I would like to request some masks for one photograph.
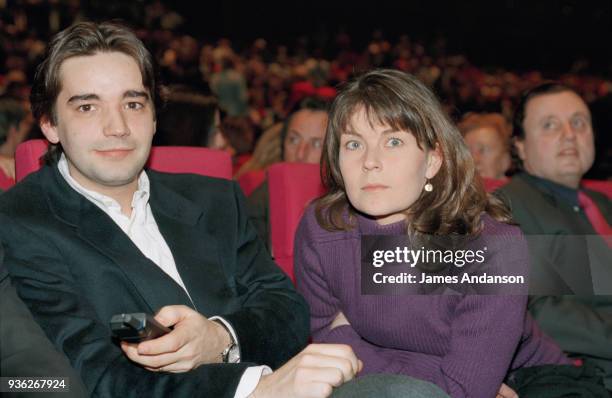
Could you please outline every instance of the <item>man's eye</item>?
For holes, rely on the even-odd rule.
[[[576,118],[572,120],[572,126],[576,129],[582,130],[583,129],[587,126],[587,122],[585,119],[581,118]]]
[[[318,149],[322,147],[322,140],[318,139],[316,139],[312,141],[312,147]]]
[[[392,137],[387,142],[387,146],[391,147],[395,147],[399,146],[403,144],[403,142],[401,139]]]
[[[144,106],[142,103],[136,102],[129,102],[127,105],[127,107],[128,109],[137,110],[144,108]]]
[[[293,136],[289,136],[288,139],[289,144],[294,145],[298,144],[300,140],[300,138],[296,136],[292,135]]]
[[[90,112],[94,110],[94,106],[91,104],[85,104],[81,105],[76,109],[80,112]]]
[[[549,130],[554,130],[558,128],[558,123],[554,120],[548,120],[550,121],[546,121],[543,125],[544,129]]]

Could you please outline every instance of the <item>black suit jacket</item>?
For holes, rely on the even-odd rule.
[[[69,392],[45,393],[44,396],[65,397],[88,397],[87,392],[78,375],[71,367],[66,357],[57,351],[49,341],[40,327],[34,320],[29,310],[19,298],[11,284],[7,271],[3,264],[4,253],[0,244],[0,376],[5,377],[62,377],[68,379],[69,387]],[[21,393],[6,393],[6,396],[41,396],[36,392],[29,393],[19,392]]]
[[[309,327],[307,306],[286,277],[270,258],[248,220],[241,191],[234,182],[193,175],[172,175],[148,171],[151,184],[150,206],[160,230],[172,252],[178,270],[194,303],[178,284],[145,256],[103,211],[68,186],[56,167],[46,166],[0,197],[1,237],[7,244],[6,262],[19,293],[54,344],[66,354],[75,368],[79,370],[89,390],[99,396],[198,396],[231,397],[248,362],[278,367],[301,349],[307,342]],[[164,305],[181,304],[193,307],[205,316],[219,315],[229,321],[236,330],[244,363],[205,365],[183,374],[163,374],[150,372],[130,362],[112,339],[108,323],[113,314],[132,312],[154,313]]]
[[[501,195],[510,203],[514,219],[519,222],[522,230],[527,235],[547,235],[551,238],[542,240],[538,247],[530,247],[532,258],[532,276],[542,285],[548,283],[549,288],[558,289],[559,293],[572,295],[547,295],[531,296],[529,303],[529,310],[545,332],[555,339],[563,350],[572,355],[589,358],[604,368],[606,388],[612,389],[612,295],[593,295],[593,282],[597,282],[597,276],[592,276],[590,261],[595,261],[612,266],[611,251],[603,252],[587,252],[587,248],[577,235],[596,235],[595,231],[582,211],[577,211],[544,187],[537,185],[535,180],[524,174],[517,174],[511,182],[500,189]],[[598,207],[608,222],[612,224],[612,202],[599,192],[585,191]]]

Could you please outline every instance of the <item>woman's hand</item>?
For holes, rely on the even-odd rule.
[[[333,322],[332,322],[330,326],[330,330],[332,330],[336,328],[337,327],[345,325],[350,325],[350,323],[342,312],[339,312]]]

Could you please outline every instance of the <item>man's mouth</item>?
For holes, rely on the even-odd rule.
[[[578,154],[578,150],[575,148],[566,148],[568,149],[564,149],[559,152],[558,153],[559,156],[577,156]]]
[[[95,150],[96,153],[101,156],[109,158],[121,158],[125,157],[130,153],[134,150],[133,149],[123,148],[112,148],[114,149]]]

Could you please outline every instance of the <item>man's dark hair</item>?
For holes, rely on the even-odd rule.
[[[294,114],[301,110],[318,111],[322,111],[328,113],[331,105],[331,100],[326,100],[319,97],[306,97],[292,108],[284,122],[280,135],[281,155],[281,159],[285,160],[284,159],[284,145],[285,139],[288,133],[288,127]]]
[[[529,102],[534,98],[542,95],[553,94],[569,91],[569,92],[573,92],[578,95],[572,88],[557,82],[546,82],[530,89],[524,92],[521,96],[514,113],[513,122],[513,131],[512,135],[514,140],[523,140],[525,137],[525,133],[523,124],[526,114],[526,109]]]
[[[215,123],[215,115],[218,111],[218,101],[213,95],[207,95],[202,91],[180,85],[168,86],[168,93],[165,97],[163,106],[158,110],[157,125],[157,130],[154,140],[154,145],[189,146],[198,146],[209,147],[217,127]]]
[[[73,25],[55,35],[50,42],[47,48],[44,59],[37,68],[34,79],[30,96],[32,111],[38,123],[45,119],[54,125],[58,122],[55,106],[57,98],[61,90],[60,67],[66,59],[79,56],[91,56],[101,52],[120,52],[133,58],[139,66],[144,87],[148,90],[151,102],[155,104],[158,99],[153,59],[151,55],[142,42],[128,27],[115,22],[94,23],[90,22],[81,22]],[[61,153],[61,145],[51,145],[45,159],[49,162],[56,161]]]

